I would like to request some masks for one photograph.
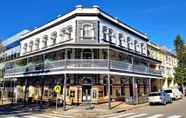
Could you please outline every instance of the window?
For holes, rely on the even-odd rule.
[[[71,39],[72,31],[72,26],[70,25],[71,26],[67,26],[67,27],[60,30],[60,35],[61,39],[60,42],[65,42],[63,41],[70,40]]]
[[[27,48],[28,46],[26,42],[23,47],[23,53],[26,53],[27,52]]]
[[[48,40],[48,36],[46,35],[44,35],[43,38],[42,42],[43,44],[43,48],[46,48],[48,44],[47,45]]]
[[[135,51],[140,52],[140,45],[138,41],[136,39],[134,42],[135,47]]]
[[[141,43],[141,50],[142,54],[146,54],[146,47],[144,43]]]
[[[57,36],[57,32],[53,32],[51,35],[51,45],[55,45],[56,43]]]
[[[94,40],[94,36],[95,37],[93,24],[83,24],[83,39],[90,39]]]
[[[133,45],[132,41],[130,37],[127,37],[127,42],[129,50],[130,48],[131,50]]]
[[[29,51],[32,52],[33,50],[33,41],[30,41],[29,44]]]
[[[38,50],[39,50],[40,40],[38,37],[35,42],[35,49]]]
[[[108,34],[108,28],[105,26],[104,25],[102,31],[103,29],[102,33],[103,31],[103,40],[109,41],[108,40],[107,36]]]
[[[121,33],[119,33],[119,46],[126,47],[125,44],[126,42],[123,34]]]
[[[109,28],[109,42],[114,43],[113,37],[114,39],[115,37],[115,35],[113,29]]]

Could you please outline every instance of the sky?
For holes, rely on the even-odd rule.
[[[163,47],[168,48],[174,50],[173,42],[176,35],[180,34],[182,38],[186,40],[186,0],[0,0],[0,39],[4,40],[5,39],[25,29],[33,29],[34,27],[38,27],[56,18],[60,14],[62,15],[75,8],[76,5],[81,5],[84,7],[90,7],[94,5],[99,5],[102,10],[115,17],[116,17],[123,22],[137,29],[142,32],[147,34],[151,41],[152,41]]]

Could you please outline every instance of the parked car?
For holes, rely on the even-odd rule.
[[[184,91],[184,96],[186,96],[186,88]]]
[[[176,100],[179,99],[181,99],[183,96],[182,92],[178,90],[180,89],[176,88],[173,88],[172,90]]]
[[[171,88],[164,90],[167,94],[169,94],[172,99],[174,100],[181,99],[183,96],[181,92],[180,93],[179,89],[175,88]]]
[[[168,95],[169,93],[169,95],[173,101],[174,100],[176,99],[175,93],[173,93],[172,89],[167,89],[163,91],[166,92]]]
[[[165,105],[168,103],[171,103],[172,101],[172,100],[169,94],[168,94],[163,91],[159,92],[151,92],[149,95],[148,99],[150,106],[152,104],[159,103]]]

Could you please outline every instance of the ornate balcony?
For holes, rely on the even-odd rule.
[[[161,71],[150,68],[147,67],[149,66],[143,65],[135,65],[137,64],[132,65],[131,63],[124,61],[120,61],[112,60],[108,61],[107,59],[69,59],[67,60],[45,60],[44,63],[36,64],[29,64],[26,66],[20,66],[5,70],[5,75],[12,75],[21,74],[25,74],[33,72],[43,72],[47,71],[66,70],[93,70],[97,71],[102,70],[108,70],[109,68],[113,70],[117,70],[131,72],[146,74],[157,75],[161,75]]]

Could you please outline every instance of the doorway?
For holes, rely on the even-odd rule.
[[[83,85],[82,88],[82,98],[83,96],[82,101],[83,102],[90,102],[91,100],[91,85]]]

